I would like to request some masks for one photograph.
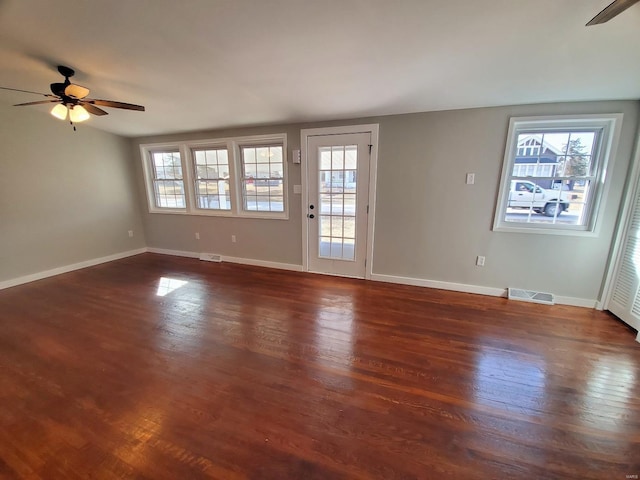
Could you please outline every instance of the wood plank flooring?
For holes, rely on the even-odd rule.
[[[0,291],[0,478],[15,479],[548,479],[625,479],[640,475],[640,347],[633,331],[607,313],[581,308],[527,304],[498,298],[173,257],[145,254]]]

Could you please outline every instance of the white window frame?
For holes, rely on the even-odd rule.
[[[190,167],[192,171],[193,203],[193,208],[199,212],[206,214],[213,212],[226,213],[231,212],[233,206],[234,188],[233,182],[234,174],[234,167],[231,153],[227,144],[215,144],[197,145],[189,144],[189,153]],[[198,197],[198,184],[201,180],[198,179],[198,173],[195,154],[196,151],[211,151],[209,150],[218,151],[223,150],[227,152],[228,167],[229,169],[228,176],[230,204],[228,209],[216,208],[208,208],[199,206]],[[218,177],[219,181],[224,177]],[[211,181],[209,178],[203,181]]]
[[[237,174],[238,206],[239,216],[252,216],[256,215],[260,217],[267,216],[274,218],[288,218],[287,199],[287,180],[286,143],[268,138],[246,137],[236,143]],[[253,148],[270,147],[273,146],[282,146],[283,152],[283,212],[276,211],[252,210],[245,209],[245,201],[242,174],[244,171],[242,148]]]
[[[188,215],[274,219],[288,220],[289,216],[288,197],[288,170],[287,137],[286,133],[273,134],[166,143],[146,144],[140,145],[140,149],[147,197],[148,209],[150,213],[178,214]],[[244,210],[243,206],[241,177],[242,168],[240,156],[240,146],[261,145],[263,144],[282,145],[283,151],[283,192],[284,212]],[[209,209],[197,207],[196,188],[196,172],[194,150],[200,150],[209,148],[214,149],[226,148],[229,160],[229,183],[231,206],[231,210]],[[174,208],[158,207],[155,202],[153,170],[151,164],[151,153],[161,151],[176,151],[180,152],[186,201],[186,208]]]
[[[527,233],[584,236],[598,236],[600,220],[603,213],[610,182],[607,173],[613,166],[623,118],[622,114],[554,116],[536,117],[514,117],[510,119],[498,196],[495,211],[493,230],[499,232]],[[517,139],[520,134],[543,131],[576,130],[582,129],[600,130],[595,148],[593,158],[596,169],[589,202],[585,205],[587,220],[584,225],[579,225],[506,222],[505,218],[511,181],[516,178],[512,174],[518,150]]]
[[[161,144],[145,145],[143,149],[141,146],[141,156],[145,181],[145,186],[147,195],[147,199],[150,213],[156,213],[183,214],[187,212],[189,204],[189,191],[187,186],[188,180],[185,168],[184,153],[176,143],[163,143]],[[155,191],[155,180],[152,163],[153,161],[152,154],[161,152],[178,152],[180,156],[185,194],[185,208],[181,208],[161,207],[156,204]]]
[[[181,147],[185,152],[185,162],[188,162],[187,169],[189,177],[188,191],[190,202],[190,207],[186,213],[190,215],[209,216],[236,216],[235,211],[237,205],[236,192],[237,189],[235,180],[236,176],[236,163],[234,157],[234,138],[222,139],[208,140],[184,142]],[[229,162],[229,181],[231,208],[227,210],[217,209],[207,209],[198,207],[196,192],[196,183],[197,177],[194,150],[202,150],[204,149],[226,149]]]

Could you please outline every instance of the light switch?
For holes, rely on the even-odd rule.
[[[475,182],[475,174],[473,173],[467,173],[466,176],[466,184],[474,184]]]

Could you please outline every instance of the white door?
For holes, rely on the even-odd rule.
[[[306,207],[307,229],[307,271],[363,278],[366,272],[370,160],[372,146],[372,132],[364,133],[313,135],[307,136],[307,203]]]
[[[613,279],[613,289],[606,308],[635,329],[640,331],[640,188],[636,188],[637,193],[633,203],[630,215],[627,221],[627,226]],[[640,340],[640,333],[638,339]]]

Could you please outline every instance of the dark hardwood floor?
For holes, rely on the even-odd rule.
[[[146,254],[0,291],[0,477],[12,479],[370,479],[625,479],[640,476],[640,347],[633,331],[607,313],[581,308],[520,303],[497,298],[156,255]]]

